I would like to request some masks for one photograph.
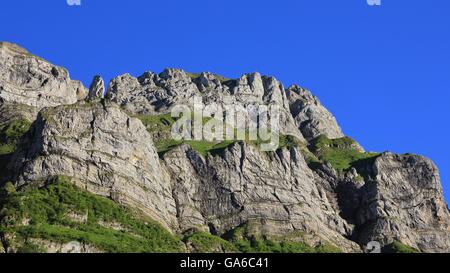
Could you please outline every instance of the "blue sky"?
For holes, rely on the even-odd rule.
[[[137,76],[148,70],[158,72],[167,67],[182,68],[190,72],[209,71],[236,78],[244,73],[256,71],[277,77],[287,85],[297,83],[313,91],[335,115],[346,134],[358,140],[367,150],[422,154],[433,159],[440,169],[447,200],[450,200],[450,166],[447,159],[450,154],[449,128],[450,104],[450,1],[383,0],[380,7],[368,6],[365,0],[279,0],[275,1],[255,0],[173,0],[169,1],[131,0],[126,1],[82,0],[80,7],[68,6],[66,0],[16,1],[2,1],[0,13],[3,22],[0,31],[0,40],[18,43],[34,53],[54,63],[69,68],[72,78],[81,80],[88,86],[94,74],[101,74],[106,80],[126,72]]]

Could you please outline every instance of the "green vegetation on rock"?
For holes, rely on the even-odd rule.
[[[325,244],[314,247],[310,246],[305,243],[301,242],[289,241],[282,241],[280,242],[267,239],[257,239],[253,237],[249,239],[243,239],[235,241],[231,241],[236,245],[240,252],[247,253],[341,253],[341,250],[338,248],[329,244]]]
[[[170,133],[171,128],[175,124],[176,120],[176,119],[172,117],[170,113],[169,114],[153,115],[139,115],[135,117],[139,119],[140,119],[150,133],[157,132],[162,132],[160,133],[166,132]]]
[[[282,148],[288,148],[297,147],[300,145],[300,141],[295,137],[290,135],[280,135],[279,143],[279,147]]]
[[[341,253],[340,249],[330,244],[320,244],[314,247],[310,246],[306,243],[298,240],[300,238],[297,234],[291,238],[290,236],[274,237],[255,235],[258,233],[251,229],[255,226],[249,223],[248,223],[229,232],[222,237],[203,232],[196,232],[187,236],[183,240],[193,252],[202,253]]]
[[[311,143],[310,149],[319,159],[324,162],[328,162],[337,170],[346,170],[352,167],[354,163],[359,161],[378,157],[380,153],[367,153],[362,151],[357,143],[352,139],[348,137],[345,137],[337,139],[329,139],[325,136],[320,136]]]
[[[383,252],[388,253],[399,253],[406,254],[421,253],[420,251],[412,247],[406,245],[398,241],[394,241],[394,242],[388,245],[383,248]]]
[[[17,191],[11,183],[7,183],[2,190],[0,202],[0,237],[5,238],[12,238],[7,234],[14,234],[13,238],[6,243],[17,251],[32,252],[37,250],[31,242],[36,239],[40,239],[63,244],[73,241],[84,243],[106,252],[130,252],[134,253],[143,252],[179,252],[184,250],[184,246],[179,238],[166,231],[161,225],[139,213],[127,209],[106,198],[97,196],[79,188],[71,183],[69,178],[58,177],[45,186],[29,185]]]
[[[289,149],[295,147],[300,147],[301,143],[295,136],[279,134],[272,134],[268,141],[262,139],[258,134],[257,139],[258,140],[250,140],[249,138],[249,134],[250,133],[246,132],[246,138],[245,142],[248,144],[259,147],[260,145],[265,144],[270,144],[270,141],[274,139],[278,138],[279,143],[278,144],[278,149],[287,148]]]
[[[234,143],[234,141],[216,141],[212,142],[208,141],[182,140],[174,140],[171,135],[171,128],[175,123],[177,119],[172,117],[171,114],[163,114],[161,115],[140,115],[135,117],[141,120],[146,127],[149,132],[153,135],[155,143],[154,143],[157,150],[160,155],[162,155],[167,152],[183,144],[187,144],[200,154],[204,155],[215,150],[220,150],[225,148]],[[205,124],[211,118],[203,118],[203,124]]]
[[[217,236],[215,236],[205,232],[197,232],[184,238],[184,242],[188,245],[190,245],[194,252],[201,253],[219,253],[224,252],[228,253],[233,252],[238,252],[237,248],[231,243]]]
[[[135,117],[141,120],[146,127],[148,132],[152,134],[155,146],[159,154],[162,155],[171,150],[183,144],[186,144],[203,156],[209,153],[222,150],[239,141],[236,140],[210,141],[203,140],[201,141],[195,140],[174,140],[171,135],[171,130],[177,119],[172,117],[170,113],[169,114],[153,115],[139,115]],[[293,136],[287,135],[278,135],[279,139],[279,143],[278,148],[286,148],[297,147],[300,145],[300,141]],[[249,132],[247,131],[245,135],[246,139],[245,142],[251,145],[258,146],[265,142],[259,137],[255,140],[249,140]],[[211,117],[203,117],[202,122],[204,126],[209,120],[210,122]],[[237,134],[235,129],[235,136]]]
[[[0,125],[0,155],[3,155],[12,153],[16,150],[16,146],[21,138],[29,129],[31,125],[31,122],[25,119],[17,119],[19,120],[14,120],[6,124]]]
[[[266,236],[255,235],[259,232],[252,230],[255,229],[254,224],[248,223],[229,232],[225,236],[229,241],[233,243],[240,252],[247,253],[341,253],[342,251],[333,245],[324,243],[313,247],[300,240],[302,235],[297,234],[294,236],[287,235],[282,237],[273,238]]]

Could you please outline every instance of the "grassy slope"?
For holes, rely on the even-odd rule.
[[[310,246],[303,242],[300,241],[304,234],[300,234],[294,233],[281,235],[283,236],[272,237],[256,235],[258,232],[251,231],[258,227],[251,223],[247,223],[229,232],[224,236],[229,241],[233,243],[240,252],[247,253],[341,253],[342,251],[338,248],[330,244],[322,244],[315,247]]]
[[[193,234],[185,237],[184,240],[188,245],[191,245],[193,252],[200,253],[219,252],[219,253],[223,252],[228,253],[235,253],[239,252],[237,247],[232,243],[221,238],[204,232],[197,232]]]
[[[186,237],[184,240],[187,244],[192,246],[195,252],[203,253],[208,252],[260,253],[341,253],[341,250],[336,247],[329,244],[324,244],[316,247],[312,247],[302,242],[298,242],[286,239],[287,238],[275,240],[251,235],[242,236],[240,233],[243,227],[239,227],[226,235],[227,240],[204,232],[198,232]]]
[[[0,231],[4,234],[15,233],[16,239],[11,244],[15,245],[18,250],[24,252],[35,249],[29,240],[35,238],[45,239],[54,242],[67,243],[71,241],[79,241],[96,247],[106,252],[179,252],[183,250],[183,244],[179,238],[172,235],[157,223],[140,215],[130,211],[105,198],[94,195],[71,184],[67,178],[59,177],[56,181],[44,187],[29,186],[16,192],[12,184],[7,184],[3,190],[0,215]],[[86,216],[85,220],[80,220],[70,215],[77,215]]]
[[[394,241],[393,243],[383,248],[383,252],[388,253],[396,253],[409,254],[420,253],[420,251],[416,249],[406,245],[398,241]]]
[[[370,153],[362,152],[358,150],[356,142],[350,138],[346,137],[338,139],[329,139],[324,136],[320,136],[314,141],[310,147],[310,149],[320,160],[324,162],[328,162],[337,170],[347,170],[359,161],[368,159],[375,158],[380,155],[377,153]]]

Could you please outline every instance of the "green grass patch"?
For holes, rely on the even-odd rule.
[[[401,253],[406,254],[421,253],[420,251],[412,247],[406,245],[398,241],[394,241],[394,242],[388,245],[383,248],[383,252],[388,253]]]
[[[295,238],[290,238],[290,236],[278,237],[276,239],[263,236],[259,236],[252,232],[255,228],[254,224],[247,223],[227,233],[224,237],[229,241],[234,244],[239,251],[245,253],[341,253],[342,251],[338,248],[330,244],[323,244],[313,247],[301,241],[294,241],[297,236],[292,236]]]
[[[205,141],[179,141],[171,139],[166,140],[162,140],[154,143],[159,155],[162,156],[166,153],[175,148],[183,144],[187,144],[194,150],[205,157],[209,153],[217,152],[226,148],[236,142],[233,141],[211,142]]]
[[[379,153],[369,153],[363,152],[358,149],[358,145],[355,141],[350,138],[346,137],[338,139],[329,139],[325,136],[321,136],[314,140],[311,145],[310,149],[318,158],[320,160],[324,162],[328,162],[337,170],[346,170],[352,167],[354,163],[363,160],[375,158],[379,156]]]
[[[9,243],[19,246],[17,248],[25,247],[31,239],[43,239],[55,242],[66,243],[73,241],[77,241],[89,244],[98,248],[102,251],[116,253],[121,252],[144,253],[161,252],[179,252],[184,250],[181,240],[167,231],[158,223],[138,213],[120,206],[111,200],[92,194],[73,185],[68,178],[60,177],[44,187],[30,185],[18,191],[9,183],[3,188],[0,201],[0,233],[14,233],[17,241]],[[82,221],[72,218],[74,213],[78,215],[85,215],[86,219]]]
[[[31,122],[25,119],[20,119],[18,120],[14,120],[6,124],[0,125],[0,155],[3,155],[12,153],[16,150],[16,146],[20,140],[23,135],[28,131],[31,125]]]
[[[169,114],[155,115],[140,115],[135,117],[139,119],[140,119],[150,133],[157,132],[162,132],[166,131],[170,133],[172,126],[176,123],[176,119],[172,117],[170,113]]]
[[[301,242],[287,241],[275,241],[267,239],[257,239],[255,236],[250,238],[231,241],[236,247],[240,252],[247,253],[341,253],[340,249],[334,246],[326,244],[327,245],[321,245],[314,247],[310,246],[305,243]]]
[[[191,245],[195,252],[200,253],[217,253],[228,252],[226,253],[234,252],[238,252],[238,249],[231,243],[217,236],[212,235],[208,233],[202,232],[198,232],[186,237],[184,240],[184,242]]]
[[[171,139],[166,139],[155,142],[155,146],[159,154],[162,155],[171,150],[183,144],[187,144],[194,150],[205,157],[208,153],[212,153],[224,150],[225,149],[238,141],[231,140],[217,141],[210,142],[210,141],[183,140],[179,141]],[[289,136],[280,136],[279,144],[277,149],[284,148],[298,147],[298,143],[295,139],[295,137]],[[264,143],[260,139],[256,141],[252,141],[246,140],[245,142],[250,145],[259,146]]]
[[[13,153],[16,149],[16,145],[11,143],[8,143],[4,144],[0,144],[0,155],[4,155]]]

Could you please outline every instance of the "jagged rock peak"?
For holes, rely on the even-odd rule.
[[[126,108],[129,112],[137,114],[148,113],[166,113],[176,104],[186,104],[194,96],[202,97],[204,103],[223,103],[225,97],[232,97],[232,103],[244,105],[255,104],[275,104],[281,106],[282,112],[282,122],[283,133],[296,136],[300,139],[312,140],[320,135],[324,135],[331,139],[344,137],[342,131],[333,115],[329,112],[312,93],[296,85],[292,86],[286,90],[281,82],[274,77],[264,76],[257,72],[242,75],[239,79],[231,80],[209,72],[205,72],[198,74],[188,73],[180,69],[169,68],[158,74],[146,71],[142,76],[135,78],[127,74],[113,79],[109,85],[107,98],[116,103]]]
[[[64,68],[52,64],[45,60],[30,53],[18,45],[6,42],[0,42],[0,100],[7,103],[11,103],[22,104],[39,108],[55,106],[65,104],[72,104],[86,96],[87,92],[83,85],[78,81],[71,80],[68,71]]]
[[[318,98],[309,91],[297,85],[291,85],[286,91],[287,97],[289,101],[290,109],[292,115],[299,129],[307,140],[312,140],[320,135],[324,135],[331,139],[345,137],[335,118],[320,102]]]
[[[188,81],[192,79],[191,78],[188,74],[188,73],[181,69],[171,68],[167,68],[163,70],[159,75],[160,78],[163,79],[168,80],[166,79],[176,78],[180,80],[184,80]]]
[[[93,80],[90,86],[89,91],[88,100],[92,101],[93,100],[102,99],[104,98],[105,90],[105,85],[104,81],[101,76],[97,75],[93,78]]]
[[[158,74],[147,72],[137,78],[131,76],[127,74],[114,78],[109,84],[106,98],[124,107],[131,114],[155,114],[168,113],[176,105],[189,105],[194,97],[201,97],[205,105],[214,104],[220,105],[227,104],[232,104],[245,107],[249,105],[279,105],[281,113],[280,123],[283,134],[295,136],[300,140],[305,141],[298,129],[290,112],[289,105],[283,85],[273,77],[262,76],[257,72],[244,75],[237,80],[231,80],[209,72],[205,72],[198,74],[188,73],[180,69],[169,68]]]
[[[136,95],[143,96],[154,100],[153,103],[170,98],[171,102],[173,99],[182,100],[188,99],[195,95],[201,96],[205,98],[216,99],[223,95],[235,96],[236,100],[246,103],[276,103],[289,108],[284,87],[275,77],[263,76],[257,72],[243,74],[239,79],[230,79],[210,72],[194,73],[190,73],[180,69],[168,68],[158,74],[148,71],[136,78],[128,74],[124,74],[115,78],[109,83],[106,97],[111,100],[120,103],[129,103],[136,100]],[[135,93],[136,89],[143,91]]]
[[[198,77],[194,79],[194,81],[199,89],[199,90],[203,92],[209,89],[218,89],[222,88],[222,84],[221,80],[219,80],[217,76],[212,73],[208,72],[202,72]]]

